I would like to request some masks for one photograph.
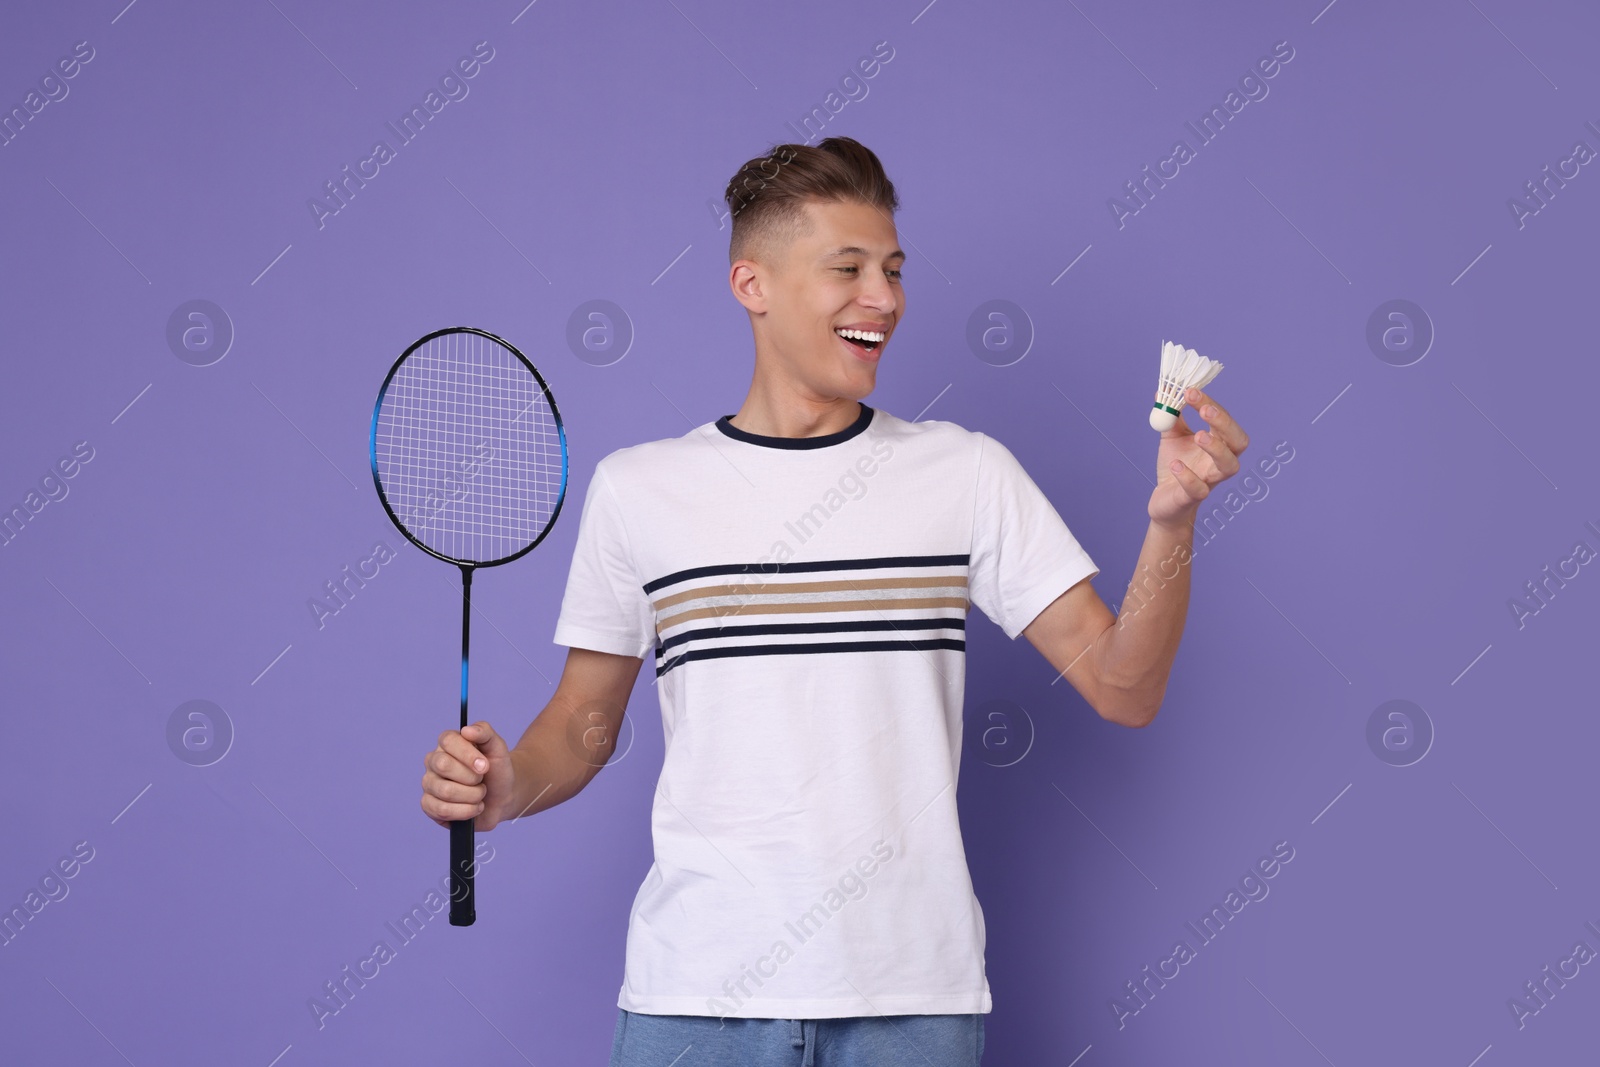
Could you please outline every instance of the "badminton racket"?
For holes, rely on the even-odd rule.
[[[460,568],[462,580],[460,726],[468,725],[468,679],[473,570],[505,564],[524,556],[545,538],[559,514],[566,490],[568,467],[565,431],[552,394],[533,364],[505,340],[478,328],[454,327],[428,334],[411,345],[392,366],[379,391],[372,417],[369,450],[374,483],[385,511],[407,540],[430,555]],[[450,924],[463,927],[475,922],[474,819],[450,822]]]

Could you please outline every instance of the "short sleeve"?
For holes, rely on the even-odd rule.
[[[1013,640],[1054,600],[1075,584],[1098,573],[1097,567],[1049,501],[1005,445],[981,433],[969,568],[969,598]]]
[[[653,609],[637,575],[620,501],[605,473],[605,460],[600,461],[587,489],[566,587],[553,638],[553,643],[642,658],[654,644]]]

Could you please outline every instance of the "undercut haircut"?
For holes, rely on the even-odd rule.
[[[728,262],[747,259],[770,264],[789,243],[810,233],[805,211],[805,202],[854,202],[876,207],[892,216],[900,207],[897,194],[876,154],[855,140],[843,136],[825,138],[816,145],[775,144],[767,154],[744,163],[729,182],[724,196],[733,219]]]

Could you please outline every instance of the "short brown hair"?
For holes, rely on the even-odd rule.
[[[728,184],[725,197],[733,220],[729,255],[731,263],[742,258],[760,258],[806,233],[804,201],[857,202],[874,206],[892,215],[900,207],[897,194],[875,153],[850,137],[827,137],[814,146],[803,144],[775,144],[767,155],[750,160],[742,165]]]

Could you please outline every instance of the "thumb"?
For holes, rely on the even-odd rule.
[[[1175,459],[1169,465],[1178,483],[1182,488],[1190,501],[1198,503],[1209,495],[1211,487],[1184,461]]]
[[[1171,439],[1191,436],[1194,432],[1184,419],[1184,412],[1180,411],[1173,426],[1161,432],[1160,437],[1164,439]]]
[[[484,755],[492,760],[498,757],[505,757],[508,753],[508,746],[502,737],[484,720],[469,725],[461,729],[462,736],[475,745]]]

